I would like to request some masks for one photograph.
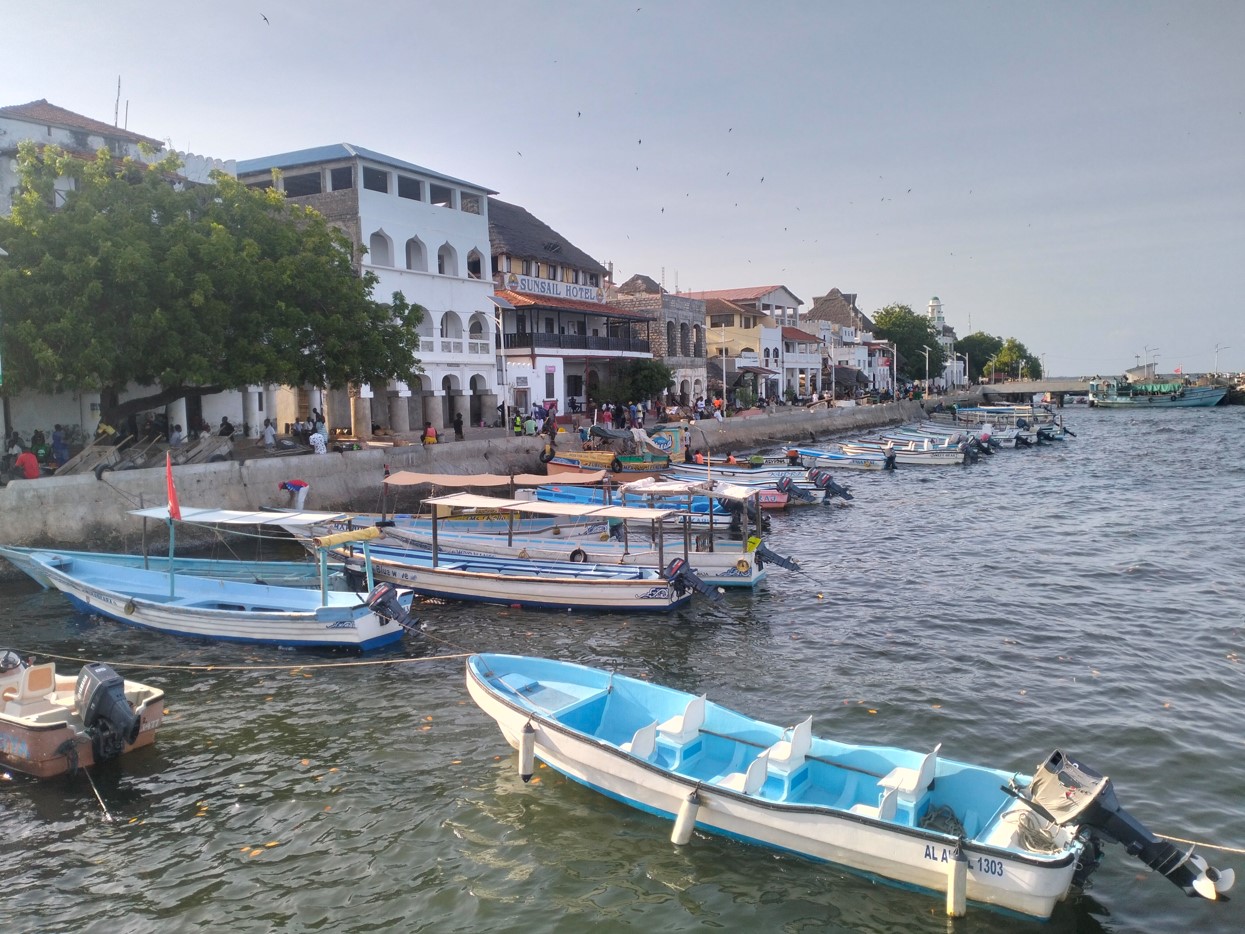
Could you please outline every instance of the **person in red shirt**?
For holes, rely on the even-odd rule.
[[[36,456],[28,449],[24,449],[22,453],[16,457],[12,470],[15,478],[34,479],[38,478],[42,472]]]

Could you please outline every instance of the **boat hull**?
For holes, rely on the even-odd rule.
[[[157,572],[125,568],[47,553],[39,560],[50,583],[83,612],[101,615],[122,623],[174,635],[221,641],[276,645],[305,648],[320,647],[372,650],[402,640],[403,629],[368,609],[356,593],[327,592],[328,605],[321,605],[321,593],[315,590],[240,583],[220,579],[175,577],[170,594],[169,576]]]
[[[608,470],[611,481],[616,484],[627,483],[637,480],[660,478],[669,467],[669,462],[662,463],[655,461],[629,463],[624,459],[620,459],[624,469],[616,471],[609,466],[615,458],[611,459],[604,467],[591,462],[585,462],[560,456],[556,456],[545,465],[547,474],[552,477],[562,474],[572,474],[579,475],[596,473],[603,469]],[[651,464],[651,469],[640,465]]]
[[[956,837],[917,827],[908,827],[826,807],[776,802],[722,788],[632,755],[613,742],[581,731],[523,703],[519,694],[489,677],[489,667],[506,656],[475,656],[467,662],[467,685],[473,701],[497,723],[509,745],[519,749],[525,725],[533,726],[535,757],[562,774],[616,800],[668,820],[675,818],[693,791],[700,799],[694,822],[697,829],[779,849],[895,883],[940,893],[946,890],[957,843]],[[1071,887],[1080,844],[1056,857],[1022,856],[1001,847],[967,844],[963,851],[967,861],[967,898],[971,901],[1045,920]],[[601,693],[610,693],[617,683],[599,671]]]

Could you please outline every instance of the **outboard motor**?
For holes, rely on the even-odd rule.
[[[422,628],[420,621],[412,617],[408,610],[402,606],[397,588],[391,582],[378,583],[363,602],[378,615],[398,625],[408,632],[420,633]]]
[[[781,492],[785,493],[790,497],[806,502],[811,502],[815,499],[808,491],[804,489],[789,476],[784,476],[779,479],[776,484],[776,489]]]
[[[676,596],[681,596],[689,589],[706,596],[715,602],[720,602],[722,598],[718,588],[710,586],[694,572],[685,559],[675,558],[669,564],[664,575],[667,579]]]
[[[1192,897],[1199,896],[1211,900],[1226,900],[1226,893],[1234,883],[1233,869],[1216,870],[1190,848],[1183,852],[1171,843],[1157,837],[1120,806],[1109,778],[1069,758],[1057,749],[1038,768],[1025,798],[1037,811],[1060,825],[1073,824],[1099,832],[1105,837],[1123,845],[1129,853],[1166,877]]]
[[[826,472],[819,475],[816,481],[816,485],[820,488],[826,491],[827,496],[825,501],[828,502],[831,497],[838,496],[846,501],[850,501],[854,498],[847,488],[835,482],[829,473]]]
[[[137,740],[141,725],[141,717],[131,706],[125,695],[124,679],[108,666],[101,663],[89,663],[81,669],[75,686],[74,699],[87,733],[92,738],[95,761],[99,762],[120,756],[126,747]]]
[[[768,562],[790,570],[801,570],[799,563],[796,559],[780,555],[770,549],[763,543],[759,543],[753,551],[754,558],[760,567]]]

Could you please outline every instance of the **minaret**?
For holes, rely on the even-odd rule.
[[[945,323],[941,303],[938,297],[934,295],[929,302],[927,314],[934,326],[936,332],[941,336]]]

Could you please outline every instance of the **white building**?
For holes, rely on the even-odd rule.
[[[289,200],[313,206],[357,243],[359,266],[379,277],[374,295],[382,300],[397,292],[426,311],[420,327],[419,371],[385,386],[360,386],[331,393],[307,386],[283,404],[274,386],[267,389],[282,421],[305,415],[313,406],[325,412],[330,427],[350,427],[359,437],[368,435],[374,422],[398,433],[421,429],[426,421],[441,430],[459,413],[468,424],[492,424],[498,418],[498,366],[495,351],[497,328],[489,263],[488,189],[396,158],[345,143],[239,161],[238,178],[251,187],[278,186]]]

